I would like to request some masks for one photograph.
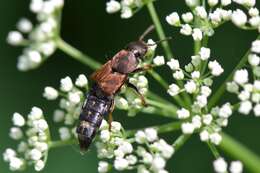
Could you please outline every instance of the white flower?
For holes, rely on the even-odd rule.
[[[7,38],[7,42],[11,45],[17,45],[21,44],[24,39],[22,34],[20,32],[16,31],[10,31],[8,34]]]
[[[232,1],[230,0],[221,0],[221,5],[225,6],[230,5]]]
[[[58,109],[54,111],[53,117],[53,121],[56,122],[60,122],[64,120],[65,115],[64,111]]]
[[[153,59],[153,63],[158,66],[166,64],[165,63],[165,61],[164,56],[157,56]]]
[[[119,122],[113,121],[111,124],[111,131],[115,133],[120,131],[122,127],[122,126]]]
[[[178,70],[180,68],[179,61],[175,59],[171,58],[173,59],[169,59],[171,60],[167,62],[167,65],[173,70]]]
[[[44,170],[43,169],[45,165],[44,161],[40,160],[36,161],[36,162],[34,166],[34,168],[37,172],[38,171]]]
[[[200,128],[202,124],[201,121],[201,117],[198,115],[194,116],[192,119],[192,123],[195,129],[196,129]]]
[[[199,28],[195,28],[194,27],[192,36],[195,41],[201,41],[203,36],[202,32]]]
[[[146,152],[145,153],[144,152],[142,156],[143,158],[143,162],[146,164],[151,164],[152,160],[153,162],[153,157],[150,153]]]
[[[43,7],[43,0],[31,0],[30,6],[30,10],[35,13],[41,12],[41,11]]]
[[[43,132],[44,131],[48,128],[48,124],[47,124],[46,120],[42,119],[37,120],[33,121],[33,124],[34,128],[35,128],[39,131]]]
[[[128,106],[129,108],[128,102],[125,98],[121,97],[116,97],[115,102],[116,102],[116,106],[121,109],[125,109],[124,110],[128,109]]]
[[[143,88],[147,86],[148,85],[148,81],[146,77],[144,75],[140,75],[139,77],[138,75],[138,79],[137,86],[139,88]]]
[[[75,85],[79,87],[84,87],[88,84],[88,80],[86,76],[84,74],[80,74],[76,80]]]
[[[126,158],[129,164],[132,165],[136,164],[137,162],[138,161],[136,156],[134,155],[130,155],[126,156]]]
[[[252,107],[252,103],[249,101],[244,101],[240,104],[238,112],[239,111],[241,113],[246,115],[249,114],[250,110],[251,112]]]
[[[251,51],[256,53],[260,53],[260,40],[254,40],[256,41],[252,42],[251,49]]]
[[[196,79],[200,78],[200,72],[199,71],[195,71],[191,73],[191,75],[192,79]]]
[[[250,54],[248,57],[248,61],[250,65],[254,66],[258,66],[260,62],[260,60],[259,56],[258,56],[255,54]]]
[[[211,134],[210,135],[209,137],[211,142],[216,145],[219,145],[222,140],[222,136],[218,133],[215,132]]]
[[[259,14],[259,10],[256,8],[250,8],[249,11],[248,11],[250,16],[255,17],[253,16],[258,16]]]
[[[114,0],[110,0],[110,1],[106,3],[106,12],[109,13],[114,13],[120,10],[121,8],[121,7],[120,3]]]
[[[214,61],[210,61],[208,65],[209,69],[211,70],[211,74],[214,76],[218,76],[222,74],[224,71],[220,64],[215,60]]]
[[[186,4],[191,7],[193,7],[197,6],[200,2],[199,0],[185,0]]]
[[[58,96],[58,91],[52,87],[46,86],[48,87],[45,87],[43,95],[47,100],[55,100]]]
[[[240,69],[242,70],[237,70],[234,75],[233,80],[237,83],[242,85],[246,83],[247,81],[248,83],[248,71],[245,69]]]
[[[246,6],[251,7],[255,6],[256,2],[256,0],[246,0],[242,1],[242,4]]]
[[[121,12],[121,18],[126,19],[130,18],[131,16],[132,18],[133,13],[131,9],[132,8],[124,7]]]
[[[189,93],[194,93],[195,92],[197,88],[196,83],[192,80],[188,81],[184,86],[185,90]]]
[[[32,26],[33,27],[31,22],[27,19],[25,18],[21,18],[17,24],[17,26],[18,30],[25,33],[28,33],[32,30]]]
[[[53,54],[56,48],[56,46],[54,42],[52,41],[47,41],[49,42],[45,42],[40,44],[38,50],[39,48],[39,51],[43,53],[45,56],[49,56]]]
[[[68,140],[72,137],[71,136],[70,130],[66,127],[62,127],[60,128],[59,129],[59,133],[61,140],[66,141],[64,140]]]
[[[159,142],[160,147],[159,151],[160,150],[163,157],[167,159],[169,159],[174,153],[174,148],[170,145],[166,143],[163,139],[160,139]]]
[[[80,103],[81,99],[80,94],[82,93],[78,92],[70,92],[68,95],[68,99],[71,103],[76,104]]]
[[[183,133],[186,134],[192,134],[193,133],[195,128],[193,124],[188,122],[186,123],[182,123],[181,128]]]
[[[155,51],[156,47],[157,49],[157,44],[155,44],[155,43],[152,39],[148,39],[147,44],[149,45],[148,48],[149,50],[154,51]]]
[[[7,162],[11,160],[12,157],[13,159],[16,155],[16,152],[12,149],[11,148],[7,148],[3,154],[3,160]]]
[[[201,94],[207,97],[210,96],[211,92],[212,92],[210,88],[207,86],[202,86],[201,89]]]
[[[100,161],[98,164],[98,172],[100,173],[104,173],[108,172],[109,166],[109,164],[108,163],[104,161]]]
[[[226,162],[223,158],[219,157],[221,158],[219,158],[213,162],[214,170],[218,173],[225,173],[227,170],[227,166],[228,166]]]
[[[156,170],[160,170],[164,168],[166,164],[165,160],[161,157],[159,156],[155,156],[153,160],[151,166],[152,164],[152,169],[156,171]]]
[[[210,125],[213,119],[212,115],[210,114],[205,114],[207,115],[203,115],[202,119],[203,117],[203,123],[206,125]]]
[[[200,132],[200,140],[203,141],[208,141],[209,139],[209,132],[206,130],[202,130],[204,131]]]
[[[198,95],[196,98],[196,104],[201,108],[205,107],[207,104],[207,97],[204,95]]]
[[[30,63],[31,68],[37,67],[42,61],[42,57],[40,53],[38,51],[32,50],[30,50],[26,52],[26,54]]]
[[[129,154],[133,152],[133,148],[132,144],[126,141],[123,141],[120,145],[118,149],[120,150],[125,154]]]
[[[12,120],[14,125],[17,126],[21,127],[25,125],[25,121],[24,117],[20,114],[16,112],[13,114],[13,116]]]
[[[186,25],[182,25],[182,27],[180,31],[181,34],[186,35],[187,35],[187,36],[192,34],[192,29],[190,25],[188,24],[184,24]]]
[[[211,52],[209,48],[202,47],[199,52],[199,53],[201,60],[205,60],[209,59],[210,55],[210,51]]]
[[[234,82],[228,82],[227,85],[227,91],[233,93],[238,93],[239,90],[239,86]]]
[[[120,171],[125,170],[128,166],[128,161],[126,159],[122,158],[116,158],[114,162],[114,166],[116,170]]]
[[[260,80],[255,80],[254,83],[253,87],[258,93],[260,90]]]
[[[260,16],[256,16],[249,19],[249,21],[250,25],[254,27],[258,27],[260,23]]]
[[[62,91],[66,92],[70,91],[73,87],[73,84],[71,78],[67,76],[67,77],[61,79],[60,83],[60,87]]]
[[[24,163],[24,161],[23,160],[19,158],[14,157],[10,159],[10,163],[9,166],[11,171],[15,171],[19,170],[23,167]]]
[[[171,15],[166,16],[166,20],[168,23],[169,24],[175,26],[179,26],[180,24],[180,18],[178,14],[179,13],[174,12],[170,14]]]
[[[232,161],[229,169],[231,173],[242,173],[243,171],[243,163],[242,165],[241,161]]]
[[[38,149],[32,149],[29,153],[29,155],[31,159],[37,161],[38,159],[39,161],[42,156],[41,150],[40,152]]]
[[[158,138],[156,129],[152,128],[148,128],[144,130],[145,133],[148,141],[151,142],[155,141],[157,138]]]
[[[206,19],[207,17],[207,13],[204,7],[203,6],[199,6],[195,8],[195,11],[196,15],[203,19]]]
[[[193,14],[191,12],[187,12],[187,13],[182,14],[182,18],[184,21],[184,22],[188,23],[192,21],[193,19]]]
[[[218,0],[208,0],[209,7],[210,6],[212,7],[218,4]]]
[[[184,74],[182,70],[178,70],[174,72],[173,75],[173,76],[176,80],[180,80],[184,79]]]
[[[239,27],[245,25],[247,21],[247,17],[246,15],[242,10],[238,9],[234,11],[233,12],[231,18],[233,23]]]
[[[260,115],[260,104],[256,104],[253,110],[254,110],[254,112],[255,116],[259,117]]]
[[[105,142],[109,141],[110,137],[110,133],[109,130],[102,130],[100,134],[100,139],[104,142]]]
[[[48,144],[44,142],[36,142],[35,144],[35,148],[42,152],[46,151],[48,148]]]
[[[182,108],[178,110],[177,111],[177,115],[179,119],[185,119],[190,117],[190,113],[189,110],[185,109],[186,108]]]
[[[12,139],[17,140],[21,139],[23,137],[23,133],[21,129],[17,127],[12,127],[10,130],[9,135]]]
[[[242,101],[248,100],[250,97],[250,92],[249,92],[245,90],[243,90],[243,92],[242,90],[238,96],[238,98]]]
[[[138,130],[135,135],[135,140],[136,142],[141,144],[146,142],[147,140],[146,135],[143,131],[139,130]]]
[[[229,103],[227,103],[223,105],[219,110],[219,111],[218,115],[222,118],[227,118],[232,115],[232,109]]]
[[[173,84],[172,84],[168,87],[170,88],[166,91],[172,96],[174,96],[178,94],[180,89],[178,86],[179,85]]]
[[[36,120],[40,119],[43,115],[43,111],[39,108],[37,107],[33,107],[31,110],[31,111],[28,116],[29,119],[32,120]]]

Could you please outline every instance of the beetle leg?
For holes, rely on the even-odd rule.
[[[127,85],[128,87],[133,89],[138,95],[140,98],[142,102],[142,105],[146,107],[147,105],[144,97],[139,91],[137,87],[128,81],[127,80]]]
[[[143,71],[147,71],[153,68],[153,65],[148,64],[146,65],[142,66],[144,67],[139,67],[135,69],[132,73],[142,72]]]
[[[113,99],[109,112],[109,119],[108,117],[109,125],[109,131],[111,131],[111,127],[113,127],[111,125],[113,120],[112,111],[113,113],[115,106],[114,101]]]

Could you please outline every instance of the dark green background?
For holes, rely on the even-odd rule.
[[[0,121],[1,125],[0,136],[0,153],[2,153],[6,147],[15,146],[15,144],[8,136],[8,132],[11,125],[11,115],[16,111],[26,115],[34,105],[42,107],[46,113],[47,120],[51,122],[50,116],[56,105],[46,101],[41,97],[44,86],[50,85],[58,87],[59,79],[67,75],[75,78],[80,73],[90,74],[91,70],[83,65],[71,59],[59,51],[37,70],[23,73],[16,70],[17,56],[21,53],[21,49],[9,46],[5,42],[8,31],[15,29],[15,25],[18,19],[23,16],[28,17],[34,17],[28,10],[29,0],[0,0]],[[145,8],[139,13],[129,20],[121,20],[118,15],[109,15],[105,13],[105,1],[101,0],[67,0],[65,5],[62,26],[62,37],[69,43],[92,56],[97,58],[100,62],[104,62],[116,52],[129,42],[136,39],[151,23],[148,12]],[[222,63],[226,73],[219,78],[215,86],[220,85],[224,78],[233,68],[249,47],[251,42],[256,38],[257,32],[243,32],[237,29],[230,24],[225,24],[222,28],[217,30],[213,38],[210,39],[209,45],[212,49],[212,55]],[[213,156],[209,151],[206,145],[200,142],[196,135],[182,147],[167,164],[169,172],[181,173],[194,172],[192,173],[213,172],[212,165]],[[73,147],[60,148],[50,151],[47,165],[43,172],[54,173],[58,172],[69,173],[73,172],[78,173],[84,172],[89,173],[97,172],[97,159],[94,149],[84,156],[80,155],[75,146]],[[173,35],[173,40],[170,41],[174,54],[184,62],[188,62],[193,50],[191,38],[182,36],[175,30],[165,23],[165,16],[174,11],[183,12],[188,10],[183,1],[163,0],[156,3],[156,7],[161,18],[168,37]],[[251,116],[234,115],[231,119],[229,127],[224,130],[230,134],[250,148],[260,156],[260,141],[259,137],[260,125],[260,120]],[[145,125],[150,125],[159,124],[163,122],[168,122],[169,120],[150,115],[142,115],[132,118],[127,117],[125,112],[116,111],[114,118],[122,123],[125,127],[130,128],[141,127]],[[0,173],[9,173],[8,166],[0,157]],[[171,82],[171,76],[169,71],[159,69],[165,79]],[[177,135],[165,134],[167,141],[173,142]],[[158,93],[163,94],[161,89],[151,82],[151,88]],[[222,101],[233,98],[226,94]],[[158,39],[155,33],[150,36],[155,40]],[[51,130],[56,131],[55,126],[51,123]],[[28,169],[27,172],[33,172],[33,169]]]

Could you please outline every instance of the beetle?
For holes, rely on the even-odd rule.
[[[137,68],[138,65],[141,59],[146,55],[149,45],[144,42],[143,38],[154,29],[154,26],[152,25],[140,36],[138,41],[135,41],[128,44],[125,49],[123,49],[113,56],[113,58],[104,64],[100,69],[96,71],[91,75],[91,79],[95,82],[87,95],[86,99],[82,107],[79,119],[79,124],[77,127],[76,131],[78,135],[78,139],[81,150],[85,151],[88,149],[98,130],[104,117],[109,114],[109,129],[111,129],[112,114],[114,107],[114,96],[120,91],[121,87],[125,84],[135,90],[141,98],[143,105],[146,105],[145,100],[143,96],[134,85],[128,82],[128,76],[129,74],[138,72],[144,70],[146,70],[150,67]]]

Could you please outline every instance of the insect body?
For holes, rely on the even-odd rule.
[[[126,83],[132,88],[140,95],[143,102],[144,102],[144,98],[138,91],[136,87],[128,82],[128,74],[136,72],[143,70],[142,68],[136,68],[141,58],[143,58],[147,52],[148,45],[142,41],[143,37],[151,31],[154,27],[150,27],[143,34],[138,41],[128,44],[126,48],[120,51],[110,60],[106,63],[98,70],[92,74],[91,78],[95,81],[95,83],[90,91],[82,108],[82,111],[80,115],[80,122],[77,128],[78,138],[81,150],[87,150],[92,141],[95,136],[96,132],[99,128],[104,117],[112,112],[114,107],[114,96],[119,92],[121,87]]]

